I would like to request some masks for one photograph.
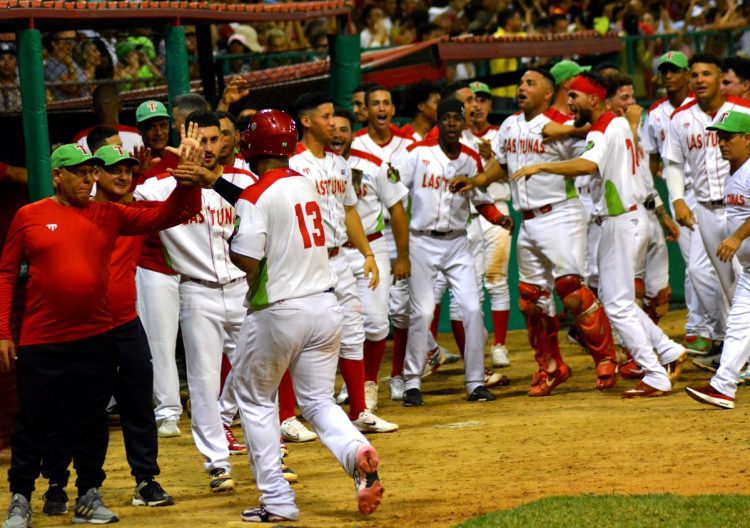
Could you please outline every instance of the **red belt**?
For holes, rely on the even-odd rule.
[[[598,216],[596,217],[592,217],[592,221],[598,225],[601,225],[603,221],[608,216]],[[638,205],[636,204],[626,210],[623,214],[636,211],[638,209]],[[616,216],[620,216],[618,215],[613,215]]]
[[[340,250],[340,247],[336,247],[334,248],[330,248],[328,249],[328,253],[329,259],[338,255]]]
[[[537,216],[550,212],[553,208],[553,204],[548,204],[534,210],[530,210],[524,211],[522,216],[524,220],[529,220],[534,218]],[[538,211],[535,213],[534,211]]]
[[[383,236],[382,232],[376,232],[366,236],[368,242],[371,242],[380,238]],[[353,248],[356,246],[348,242],[343,246],[349,248]]]

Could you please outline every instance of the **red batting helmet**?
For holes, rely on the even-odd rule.
[[[297,141],[297,130],[294,120],[283,111],[271,109],[265,109],[257,112],[251,119],[247,128],[242,133],[240,143],[240,150],[246,161],[260,157],[288,157],[294,153]]]

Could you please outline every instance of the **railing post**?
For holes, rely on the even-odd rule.
[[[188,61],[184,26],[178,25],[171,25],[167,27],[165,39],[166,49],[166,69],[168,88],[168,97],[171,104],[175,97],[190,92],[190,85]]]
[[[353,91],[361,82],[361,59],[359,34],[351,35],[347,34],[348,19],[344,17],[337,17],[338,35],[329,35],[328,39],[330,62],[330,88],[335,105],[350,109],[352,108],[351,95]]]
[[[22,102],[22,113],[29,192],[30,200],[35,201],[54,194],[51,175],[50,148],[46,107],[46,97],[41,34],[37,29],[26,29],[17,32],[19,60],[19,77]]]

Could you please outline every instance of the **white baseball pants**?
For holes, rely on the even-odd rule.
[[[233,365],[238,336],[246,311],[243,305],[248,289],[246,281],[242,279],[222,286],[212,287],[188,280],[180,284],[180,320],[186,356],[187,376],[191,399],[192,432],[196,446],[205,459],[204,468],[208,471],[218,468],[230,469],[228,449],[219,408],[220,383],[222,354],[226,354]]]
[[[363,360],[363,346],[365,338],[364,325],[362,314],[362,308],[356,279],[350,267],[349,261],[341,249],[337,255],[329,259],[330,268],[339,281],[333,290],[343,309],[344,319],[339,356],[344,359],[355,360]]]
[[[434,285],[437,274],[441,272],[445,275],[459,309],[466,334],[464,361],[465,365],[465,387],[468,394],[483,383],[483,360],[484,338],[483,317],[477,285],[474,260],[466,235],[460,234],[451,238],[443,238],[412,232],[410,239],[410,256],[412,271],[409,283],[411,298],[411,314],[404,371],[405,389],[419,388],[421,376],[426,358],[429,330],[435,308]]]
[[[391,286],[389,290],[388,313],[391,320],[395,328],[405,329],[409,327],[410,311],[410,302],[408,281],[402,280]],[[391,228],[387,225],[382,232],[388,248],[389,256],[392,262],[396,257],[396,247]]]
[[[642,273],[637,271],[636,276],[644,279],[646,297],[655,297],[658,292],[669,285],[669,265],[666,241],[661,225],[655,213],[647,210],[646,214],[648,222],[648,239],[645,260],[642,264]]]
[[[234,369],[229,371],[229,372],[222,388],[218,403],[221,416],[222,423],[227,426],[230,426],[238,412],[238,407],[236,395],[233,385]]]
[[[153,396],[157,425],[167,419],[179,419],[183,410],[180,397],[180,382],[175,357],[175,351],[179,325],[180,302],[179,297],[179,276],[166,274],[138,267],[136,271],[137,303],[137,311],[146,333],[151,352],[154,375],[153,380]]]
[[[392,283],[391,264],[386,240],[382,237],[369,242],[379,271],[380,282],[374,291],[368,287],[369,280],[364,275],[364,258],[358,250],[353,248],[345,248],[344,252],[356,281],[361,304],[365,338],[370,341],[379,341],[385,339],[389,332],[388,309],[390,287]]]
[[[735,293],[729,314],[720,365],[710,382],[713,387],[721,393],[728,396],[735,397],[739,375],[750,358],[750,270],[745,269],[738,277]]]
[[[333,398],[339,346],[342,333],[343,309],[336,297],[328,292],[296,299],[281,301],[261,310],[248,313],[241,329],[233,383],[237,394],[243,428],[247,433],[251,466],[261,498],[261,502],[270,512],[292,519],[298,519],[299,513],[292,488],[282,476],[279,453],[280,426],[276,400],[279,384],[286,369],[290,369],[298,404],[305,419],[310,422],[324,444],[333,454],[348,474],[354,474],[356,452],[359,447],[368,443]]]
[[[645,372],[643,382],[658,390],[667,391],[671,389],[671,383],[663,365],[675,360],[684,351],[681,347],[667,338],[661,329],[653,323],[645,313],[635,302],[635,275],[637,264],[644,259],[648,240],[648,220],[644,209],[640,205],[637,210],[612,217],[604,217],[601,226],[601,236],[598,252],[598,267],[600,271],[599,297],[612,326],[620,336],[624,346],[628,348],[635,360]]]

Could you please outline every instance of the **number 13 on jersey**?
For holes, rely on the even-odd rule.
[[[325,234],[319,204],[315,201],[310,201],[304,204],[299,203],[294,206],[299,229],[302,237],[304,248],[325,246]],[[312,229],[309,228],[309,223],[312,223]]]

